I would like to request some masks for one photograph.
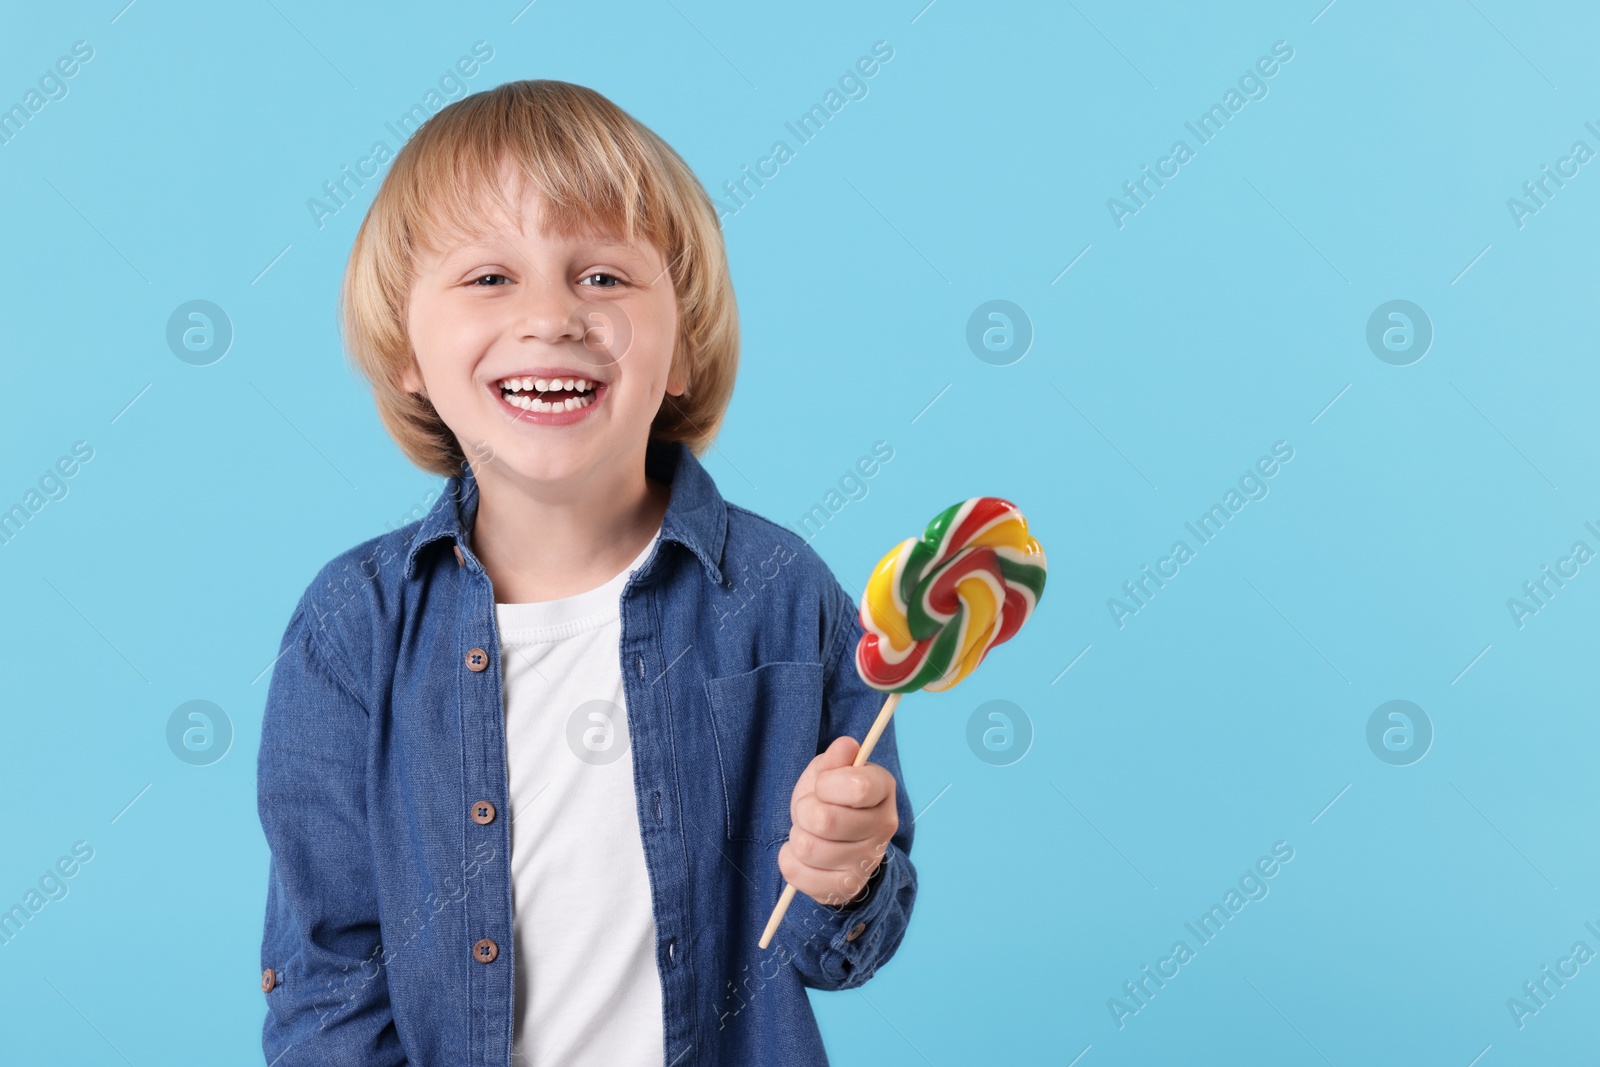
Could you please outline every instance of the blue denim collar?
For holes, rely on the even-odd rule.
[[[727,506],[711,477],[685,443],[650,438],[646,448],[646,475],[670,486],[671,492],[660,538],[680,542],[703,564],[713,582],[722,583],[720,565],[727,532]],[[463,464],[461,473],[449,477],[443,493],[420,523],[407,551],[404,574],[408,579],[415,577],[417,556],[432,543],[450,539],[470,559],[470,535],[478,504],[478,488],[472,467]]]

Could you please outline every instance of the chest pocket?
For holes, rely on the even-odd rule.
[[[789,802],[795,785],[817,751],[822,708],[823,670],[821,663],[773,662],[744,673],[707,680],[709,710],[724,795],[726,838],[770,845],[784,841],[791,828]]]

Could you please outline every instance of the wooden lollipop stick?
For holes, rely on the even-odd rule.
[[[867,761],[869,756],[888,724],[902,693],[891,693],[862,743],[851,766],[863,766]],[[785,887],[769,919],[759,942],[759,948],[767,948],[795,895],[797,889],[786,881]]]

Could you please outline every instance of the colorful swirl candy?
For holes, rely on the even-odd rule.
[[[978,666],[991,648],[1012,638],[1031,614],[1044,590],[1047,563],[1041,545],[1029,535],[1024,515],[1010,502],[996,497],[975,497],[950,507],[931,521],[920,539],[910,537],[884,556],[871,574],[859,609],[864,632],[856,651],[857,672],[868,685],[885,692],[941,691],[954,687]]]

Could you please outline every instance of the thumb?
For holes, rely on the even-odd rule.
[[[840,735],[829,746],[812,761],[818,771],[850,766],[853,762],[860,748],[860,743],[854,738],[848,735]]]
[[[851,766],[861,745],[853,737],[843,735],[838,737],[822,752],[814,756],[797,782],[791,797],[791,818],[794,813],[794,804],[802,797],[813,791],[816,778],[822,771]]]

